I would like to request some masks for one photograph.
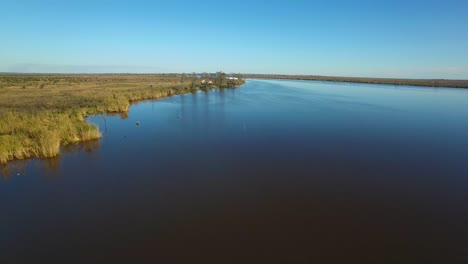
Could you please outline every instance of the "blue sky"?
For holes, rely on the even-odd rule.
[[[309,74],[328,75],[419,78],[447,78],[468,79],[468,1],[403,1],[399,0],[387,1],[242,1],[142,1],[138,0],[128,1],[51,1],[1,0],[0,5],[0,71],[32,72],[211,72],[222,70],[229,72],[258,73]]]

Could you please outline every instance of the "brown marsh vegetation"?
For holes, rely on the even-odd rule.
[[[0,74],[0,163],[5,163],[10,160],[34,157],[54,157],[59,154],[61,146],[83,141],[100,138],[101,134],[97,126],[86,121],[86,117],[91,114],[112,113],[126,113],[132,102],[143,100],[157,99],[173,95],[182,94],[215,88],[229,88],[244,84],[243,80],[228,80],[225,73],[219,72],[215,74],[79,74]],[[213,84],[202,84],[203,79],[211,79]]]

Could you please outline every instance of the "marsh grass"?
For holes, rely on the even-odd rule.
[[[96,139],[102,137],[97,126],[86,122],[84,116],[77,115],[76,113],[46,112],[40,112],[36,114],[24,113],[16,113],[10,112],[1,116],[0,131],[0,162],[5,163],[10,160],[17,159],[22,159],[32,157],[54,157],[58,155],[60,151],[60,146],[86,140]]]
[[[195,92],[202,88],[203,90],[214,87],[207,87],[201,84],[201,80],[187,80],[175,74],[145,75],[86,75],[0,74],[0,129],[0,163],[5,163],[10,160],[34,157],[54,157],[59,154],[61,146],[100,138],[102,136],[97,126],[86,121],[87,116],[93,114],[119,113],[126,114],[131,104],[143,100],[158,99],[174,95]],[[235,83],[220,82],[219,87],[234,87],[245,83],[240,80]]]

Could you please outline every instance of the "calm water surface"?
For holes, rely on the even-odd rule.
[[[155,102],[145,102],[132,106],[128,116],[95,116],[88,119],[99,125],[104,135],[102,140],[69,147],[56,159],[15,162],[2,169],[0,183],[0,263],[111,263],[121,261],[131,263],[356,263],[468,263],[468,90],[303,81],[250,80],[237,90],[218,90],[169,98]]]

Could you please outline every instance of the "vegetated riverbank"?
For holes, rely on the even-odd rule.
[[[165,97],[216,88],[233,88],[246,83],[240,78],[227,78],[226,74],[219,72],[215,74],[66,74],[0,74],[0,163],[4,164],[10,160],[34,157],[53,157],[58,155],[60,151],[60,146],[78,142],[100,138],[102,136],[97,126],[86,121],[86,117],[91,114],[114,113],[124,113],[128,111],[131,103],[135,101],[164,98]]]
[[[246,78],[271,79],[305,80],[327,81],[338,82],[346,82],[361,83],[378,84],[401,85],[421,86],[436,87],[468,88],[468,80],[458,80],[436,79],[405,79],[383,78],[372,78],[350,77],[319,76],[311,75],[281,75],[259,74],[244,74],[243,77]]]

